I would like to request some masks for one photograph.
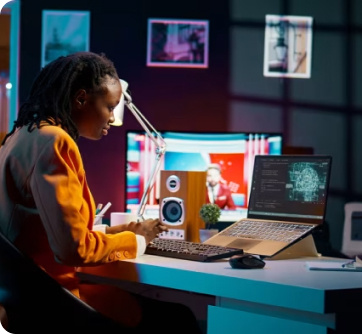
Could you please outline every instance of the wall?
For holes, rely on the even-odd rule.
[[[321,0],[315,1],[291,0],[287,1],[277,0],[266,1],[258,0],[252,2],[234,0],[230,2],[230,44],[231,56],[230,69],[229,130],[243,129],[254,130],[259,127],[266,131],[283,131],[288,145],[313,147],[316,154],[330,154],[333,158],[331,185],[326,218],[329,226],[331,243],[335,249],[340,249],[344,215],[344,204],[349,201],[361,200],[362,187],[361,168],[362,161],[360,152],[362,117],[362,101],[361,97],[362,75],[360,59],[362,50],[362,18],[362,2],[355,0]],[[266,14],[278,14],[308,16],[313,16],[312,73],[311,79],[284,79],[263,77],[261,65],[263,61],[264,18]]]
[[[344,215],[343,206],[347,201],[362,199],[362,177],[359,172],[362,166],[358,143],[361,142],[362,114],[362,73],[361,64],[357,60],[362,58],[362,20],[361,16],[362,4],[359,0],[259,0],[209,1],[205,0],[161,1],[135,0],[131,1],[91,0],[34,0],[21,2],[20,79],[20,101],[25,97],[32,81],[40,67],[41,33],[41,10],[46,9],[77,10],[90,10],[91,16],[90,49],[95,52],[105,52],[114,62],[121,77],[128,81],[134,102],[156,128],[164,130],[215,131],[271,131],[284,132],[287,146],[312,146],[316,154],[331,154],[333,158],[332,178],[327,216],[333,247],[340,250]],[[210,56],[208,69],[153,68],[146,66],[147,18],[167,18],[206,19],[210,21]],[[312,73],[312,79],[284,79],[263,77],[263,58],[265,14],[281,14],[310,16],[314,17]],[[126,129],[139,129],[137,122],[126,111],[124,127],[112,129],[109,135],[100,141],[92,142],[81,139],[79,145],[83,155],[89,183],[97,202],[113,202],[111,211],[124,211],[124,197],[125,163],[124,154]]]
[[[174,130],[193,130],[206,129],[223,131],[227,129],[227,87],[228,77],[227,60],[224,55],[228,55],[228,23],[228,7],[210,3],[206,0],[190,1],[183,1],[178,4],[167,1],[103,1],[101,7],[98,1],[66,1],[62,0],[46,1],[35,0],[30,3],[23,1],[21,8],[21,75],[20,98],[24,98],[33,78],[40,69],[41,31],[41,10],[46,9],[91,10],[90,50],[96,52],[103,52],[114,61],[120,76],[127,81],[135,104],[157,129]],[[148,17],[206,19],[210,20],[213,33],[210,43],[211,52],[209,69],[150,68],[146,66],[146,45],[147,21]],[[98,142],[91,142],[81,139],[79,143],[83,154],[89,182],[97,202],[112,202],[112,211],[124,211],[124,199],[125,163],[124,154],[126,129],[142,129],[130,113],[126,112],[123,127],[113,128],[108,137]]]

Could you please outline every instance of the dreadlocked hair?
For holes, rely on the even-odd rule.
[[[71,137],[76,141],[79,137],[79,132],[71,117],[71,113],[72,99],[79,89],[83,89],[88,93],[93,93],[95,94],[103,92],[105,83],[107,76],[119,80],[118,75],[113,63],[103,53],[97,54],[90,52],[79,52],[66,56],[62,56],[51,62],[42,69],[33,82],[30,92],[26,100],[20,107],[17,120],[14,123],[12,130],[7,134],[2,143],[3,144],[10,135],[14,133],[17,128],[24,126],[28,126],[29,133],[34,127],[40,128],[42,122],[54,125],[59,125],[68,132]]]

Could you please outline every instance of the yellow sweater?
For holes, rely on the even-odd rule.
[[[64,130],[57,126],[46,125],[29,133],[27,127],[21,128],[12,135],[0,149],[0,231],[12,241],[18,248],[29,256],[40,266],[65,287],[77,294],[78,281],[74,274],[77,266],[89,266],[121,260],[127,258],[135,258],[137,253],[137,245],[135,233],[125,232],[110,235],[91,230],[95,213],[95,203],[87,183],[81,155],[75,142]]]

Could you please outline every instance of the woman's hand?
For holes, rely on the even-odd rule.
[[[145,237],[146,242],[147,246],[154,238],[158,236],[158,234],[168,230],[169,229],[158,220],[160,219],[147,219],[140,222],[131,222],[128,224],[123,224],[106,228],[106,233],[110,234],[119,233],[125,231],[130,231],[136,234],[141,235]]]
[[[158,236],[158,234],[168,230],[169,229],[158,220],[160,219],[147,219],[141,222],[130,222],[127,226],[126,230],[131,231],[137,234],[144,236],[146,240],[146,244],[148,245],[154,238]]]

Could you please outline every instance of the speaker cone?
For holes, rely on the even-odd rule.
[[[184,209],[183,200],[179,198],[164,198],[162,202],[161,211],[161,218],[162,222],[166,223],[170,223],[176,225],[182,224],[184,219]]]

